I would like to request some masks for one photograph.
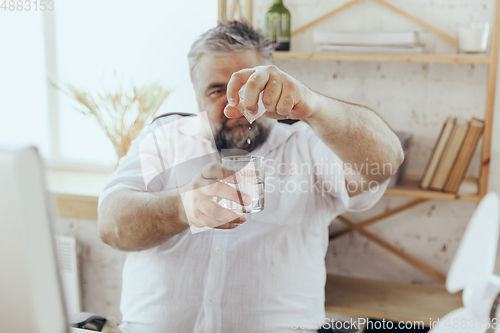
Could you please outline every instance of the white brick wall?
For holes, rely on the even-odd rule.
[[[368,62],[277,60],[278,67],[298,79],[314,90],[332,97],[368,106],[380,114],[394,130],[409,131],[413,133],[413,140],[407,162],[407,171],[422,173],[443,123],[448,115],[484,117],[487,70],[486,65],[452,64],[432,64]],[[411,210],[394,216],[367,229],[400,249],[445,274],[448,269],[466,225],[475,207],[472,203],[430,201]],[[434,280],[356,233],[331,242],[326,260],[328,271],[333,273],[414,283],[440,285]],[[418,30],[427,53],[456,53],[456,47],[404,18],[373,2],[368,0],[351,7],[315,27],[336,30]],[[472,22],[491,22],[493,1],[473,0],[418,0],[389,0],[387,1],[455,37],[457,24]],[[284,4],[291,12],[292,31],[348,1],[335,1],[317,0],[313,1],[285,0]],[[404,203],[412,199],[393,197],[385,197],[373,210],[360,214],[348,214],[353,221],[359,221]],[[497,170],[500,160],[500,144],[498,136],[494,134],[493,138],[490,183],[490,190],[500,191],[500,175]],[[315,49],[311,43],[311,29],[292,39],[292,52],[310,52]],[[254,0],[255,11],[254,16],[260,27],[263,12],[270,1]],[[478,175],[479,154],[478,150],[468,173]],[[336,221],[331,228],[336,230],[342,228],[342,223]],[[494,128],[498,128],[498,116]]]

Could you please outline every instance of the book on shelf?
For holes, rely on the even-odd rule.
[[[429,189],[431,182],[441,158],[445,148],[451,135],[451,133],[455,124],[455,118],[449,116],[446,122],[445,122],[431,154],[431,156],[427,164],[418,187],[422,189]]]
[[[469,124],[468,120],[461,118],[456,118],[454,126],[449,139],[444,150],[431,182],[430,189],[438,191],[442,191],[450,175],[452,169],[456,161],[468,130]]]
[[[418,32],[414,31],[330,31],[317,29],[313,31],[313,42],[319,44],[329,44],[352,45],[411,45],[419,43],[418,36]]]
[[[349,53],[356,54],[423,54],[423,45],[421,44],[399,46],[383,45],[351,45],[329,44],[319,44],[317,48],[319,52]]]
[[[470,122],[468,130],[461,148],[458,154],[458,156],[444,188],[444,192],[451,193],[457,193],[464,178],[473,156],[475,150],[484,129],[484,121],[479,119],[473,118]]]

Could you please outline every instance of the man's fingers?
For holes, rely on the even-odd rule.
[[[239,118],[243,116],[241,112],[235,107],[233,107],[228,104],[225,108],[224,111],[224,115],[228,118]]]
[[[216,229],[234,229],[241,225],[242,224],[237,223],[229,222],[220,226],[216,227]]]
[[[248,168],[245,167],[239,170],[233,170],[226,168],[224,168],[224,173],[227,177],[223,180],[229,180],[234,175],[237,177],[238,183],[242,180],[241,177],[255,177],[259,175],[259,170]]]
[[[243,192],[237,190],[233,187],[229,185],[222,182],[217,182],[203,188],[203,192],[207,195],[214,197],[218,197],[232,201],[240,205],[246,206],[252,204],[252,198],[247,194]]]
[[[217,229],[233,229],[241,225],[247,221],[247,217],[245,214],[239,217],[239,218],[225,224],[218,226]]]
[[[228,223],[221,225],[215,228],[218,229],[233,229],[237,228],[237,227],[242,225],[245,222],[228,222]]]
[[[267,111],[264,113],[264,117],[265,116],[272,119],[279,119],[277,120],[283,119],[287,119],[287,117],[282,115],[277,114],[276,112],[271,112]]]
[[[241,180],[241,176],[250,177],[258,176],[260,171],[252,169],[244,168],[240,170],[236,170],[225,168],[219,163],[211,163],[202,168],[201,175],[206,179],[212,179],[225,180],[231,183],[239,183]]]
[[[258,70],[251,74],[246,83],[243,99],[244,99],[243,104],[244,108],[247,110],[256,112],[258,110],[258,106],[259,94],[263,91],[267,84],[270,76],[268,71],[262,70]]]
[[[282,87],[281,83],[276,80],[275,78],[271,77],[268,82],[264,90],[262,99],[264,106],[267,111],[275,112],[278,101],[282,92]]]
[[[221,180],[230,177],[232,177],[237,171],[226,169],[223,168],[222,164],[218,163],[210,163],[203,168],[201,172],[202,176],[206,179],[216,179]],[[240,179],[238,175],[236,175],[236,179],[238,180]]]
[[[228,83],[226,92],[228,100],[229,105],[236,107],[239,103],[239,97],[238,93],[242,86],[246,83],[248,79],[256,70],[254,69],[244,69],[237,72],[233,73]]]
[[[197,210],[193,213],[193,217],[188,221],[190,225],[194,226],[199,228],[208,227],[214,228],[224,223],[217,220],[213,218],[208,216],[202,212],[198,210]]]
[[[213,228],[225,223],[233,221],[240,218],[238,214],[228,209],[222,207],[218,204],[211,200],[203,200],[198,207],[199,211],[208,217],[212,220],[216,220],[217,222],[212,221],[212,225],[206,225]]]
[[[288,115],[291,111],[295,104],[295,99],[291,91],[283,89],[282,93],[276,107],[276,112],[280,115],[284,115],[284,116]]]

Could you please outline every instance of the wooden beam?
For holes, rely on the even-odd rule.
[[[488,191],[488,184],[490,164],[492,132],[494,113],[497,77],[499,49],[500,27],[500,0],[495,0],[495,8],[492,21],[493,23],[490,47],[490,64],[488,73],[486,97],[485,122],[481,154],[481,159],[479,183],[479,193],[482,198]]]
[[[249,25],[252,26],[253,24],[253,0],[245,0],[245,7],[246,19]]]
[[[219,22],[223,21],[227,19],[227,15],[226,0],[218,0],[218,20]]]
[[[446,280],[446,277],[440,273],[408,255],[396,248],[392,245],[385,241],[381,239],[377,236],[363,229],[358,229],[357,232],[369,239],[383,248],[397,256],[413,266],[418,269],[439,281],[445,284]],[[348,219],[342,216],[338,216],[337,218],[349,226],[353,228],[356,224]]]
[[[239,0],[237,0],[238,17],[240,21],[242,21],[246,18],[243,16],[241,4]]]
[[[308,29],[329,18],[350,7],[353,5],[365,0],[353,0],[339,7],[320,17],[296,30],[291,32],[292,37],[307,30]]]
[[[446,40],[455,45],[458,43],[455,38],[438,29],[431,25],[396,7],[388,3],[383,0],[371,0],[398,14],[419,25],[441,37]]]
[[[239,0],[232,0],[231,4],[230,5],[229,13],[227,19],[228,17],[228,21],[232,21],[234,20],[235,12],[236,14],[236,9],[239,3]]]
[[[56,194],[54,195],[57,206],[57,212],[60,217],[77,218],[82,219],[93,220],[97,221],[98,215],[98,198],[94,197],[74,195],[62,194]]]
[[[313,53],[291,52],[274,52],[273,55],[275,59],[290,59],[313,60],[365,61],[372,62],[402,62],[425,63],[447,63],[490,64],[490,57],[486,55],[437,54],[422,54],[410,55],[388,54],[356,54],[334,53]]]
[[[388,3],[383,0],[371,0],[382,6],[394,12],[419,25],[441,37],[451,43],[455,45],[457,44],[456,39],[439,29],[427,23],[404,11]],[[353,0],[340,7],[331,11],[296,30],[291,33],[292,37],[300,33],[301,33],[323,21],[360,2],[365,0]]]
[[[417,199],[410,202],[400,206],[378,215],[371,218],[362,222],[356,223],[354,228],[348,228],[330,236],[330,239],[334,239],[342,236],[351,232],[356,231],[359,229],[375,223],[379,221],[401,212],[412,208],[422,203],[429,201],[429,199]]]

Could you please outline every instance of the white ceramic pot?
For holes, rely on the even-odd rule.
[[[457,32],[457,39],[458,43],[459,51],[463,53],[479,53],[486,52],[488,44],[489,30],[489,23],[474,23],[476,24],[463,25],[458,27]]]

